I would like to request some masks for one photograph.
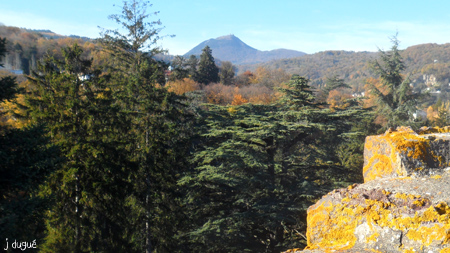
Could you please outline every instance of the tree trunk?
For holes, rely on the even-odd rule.
[[[145,206],[146,210],[146,253],[152,253],[151,237],[150,218],[151,220],[150,213],[150,194],[149,189],[151,185],[151,178],[148,166],[146,161],[145,167],[146,165],[146,173],[147,174],[146,179],[147,190],[146,191],[146,202]],[[147,127],[145,131],[145,137],[146,147],[148,147],[149,143],[149,132],[148,127],[149,129],[149,124],[147,121]],[[144,160],[148,160],[148,157],[145,157]],[[147,117],[149,117],[149,114],[147,114]]]
[[[80,243],[80,213],[79,200],[80,196],[79,192],[80,190],[80,186],[79,177],[77,173],[75,176],[76,177],[75,192],[75,238],[75,251],[76,253],[81,252]]]
[[[146,201],[146,253],[150,253],[152,252],[151,237],[150,220],[149,203],[149,195],[147,192]]]

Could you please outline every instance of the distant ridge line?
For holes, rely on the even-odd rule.
[[[306,53],[298,51],[286,49],[278,49],[267,51],[262,51],[249,46],[233,34],[229,34],[227,35],[221,36],[214,39],[205,40],[193,48],[182,56],[187,57],[191,55],[201,55],[203,47],[208,46],[211,48],[213,57],[221,61],[229,61],[236,65],[243,64],[261,63],[275,60],[292,58],[305,55]]]

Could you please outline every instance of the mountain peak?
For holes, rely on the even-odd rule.
[[[238,40],[240,39],[235,36],[233,35],[235,34],[231,34],[229,35],[221,36],[216,38],[216,40],[231,40],[238,39]]]
[[[211,48],[213,57],[222,61],[229,61],[235,64],[243,64],[264,62],[277,59],[297,57],[306,54],[302,52],[291,50],[284,50],[260,51],[246,44],[232,33],[228,35],[220,36],[215,39],[211,39],[204,41],[192,49],[183,56],[188,57],[191,55],[200,55],[204,46],[208,46]]]

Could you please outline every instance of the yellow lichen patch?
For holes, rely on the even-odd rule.
[[[423,206],[427,203],[426,199],[418,199],[414,201],[413,204],[414,205],[417,207],[421,207]]]
[[[358,184],[352,184],[354,185],[349,185],[347,189],[350,190],[354,189],[357,185]]]
[[[435,224],[434,226],[430,227],[422,226],[408,230],[408,231],[406,235],[409,239],[421,242],[422,245],[428,246],[432,244],[434,240],[438,243],[440,243],[445,240],[446,236],[446,230],[449,228]]]
[[[431,206],[423,211],[416,211],[414,216],[406,215],[402,213],[416,207],[421,207],[428,203],[426,199],[422,198],[418,195],[414,195],[397,193],[393,197],[413,203],[411,207],[405,206],[397,206],[393,203],[370,199],[365,199],[364,204],[350,205],[353,196],[346,197],[339,204],[333,205],[328,202],[324,202],[316,206],[312,210],[308,211],[308,249],[335,250],[351,249],[357,241],[355,233],[357,227],[365,222],[368,223],[370,236],[366,237],[366,243],[377,241],[380,236],[378,228],[389,228],[395,230],[402,230],[406,235],[406,239],[418,242],[423,246],[438,245],[446,244],[450,242],[450,207],[445,203],[441,203],[435,206]]]
[[[380,234],[377,232],[375,232],[375,233],[367,237],[366,242],[368,243],[372,242],[376,242],[378,237],[379,237]]]
[[[420,134],[424,134],[441,133],[446,133],[450,132],[450,127],[448,126],[446,126],[441,128],[439,127],[435,127],[429,128],[422,130],[421,128]]]
[[[303,250],[299,248],[293,248],[295,249],[290,249],[286,251],[282,252],[283,253],[291,253],[300,252]]]
[[[440,249],[439,253],[450,253],[450,248],[445,248],[441,250]]]
[[[426,159],[427,154],[427,150],[429,147],[429,140],[422,137],[418,135],[411,130],[405,131],[397,131],[383,137],[391,141],[394,147],[395,151],[405,153],[407,153],[408,157],[411,157],[415,159],[422,159],[422,160]]]
[[[314,229],[308,229],[307,233],[308,249],[314,249],[318,248],[325,249],[333,249],[340,250],[352,248],[356,240],[354,232],[358,221],[353,217],[354,211],[353,209],[345,208],[345,205],[327,206],[323,203],[320,205],[315,207],[313,211],[308,211],[308,227]],[[340,213],[339,220],[337,221],[332,218],[332,213]],[[311,242],[313,238],[314,243]]]
[[[431,176],[431,178],[435,179],[439,179],[443,177],[439,175],[433,175],[435,176]]]
[[[392,174],[393,171],[392,166],[392,162],[390,158],[388,156],[380,154],[376,154],[369,160],[368,165],[363,168],[364,181],[367,182],[373,180],[382,176],[383,175],[388,174]],[[369,170],[370,167],[370,172]]]
[[[394,196],[395,198],[400,199],[406,200],[411,199],[409,200],[417,199],[421,197],[420,195],[415,195],[400,193],[396,193]]]
[[[431,150],[430,139],[416,133],[409,128],[398,128],[397,131],[393,131],[387,132],[383,135],[367,137],[365,145],[365,161],[363,171],[365,183],[377,178],[389,176],[399,177],[402,176],[408,176],[408,168],[405,168],[403,162],[398,158],[406,156],[410,159],[415,160],[415,163],[420,165],[413,170],[420,171],[428,167],[430,162],[439,166],[442,167],[446,165],[445,157],[442,156]],[[446,130],[440,130],[438,131],[449,132]]]

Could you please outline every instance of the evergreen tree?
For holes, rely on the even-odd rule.
[[[198,67],[198,78],[198,82],[203,84],[207,84],[220,81],[219,80],[219,69],[216,65],[214,59],[212,55],[212,51],[209,46],[205,46],[205,47],[206,48],[202,49],[202,54],[200,55],[200,59]]]
[[[380,60],[376,60],[372,62],[372,70],[379,75],[382,82],[382,89],[376,87],[372,84],[370,92],[376,97],[379,104],[377,112],[380,115],[384,116],[387,120],[385,128],[401,126],[402,125],[416,125],[414,122],[413,115],[417,110],[417,105],[419,100],[422,96],[419,94],[413,94],[409,78],[402,75],[402,72],[405,68],[400,52],[398,48],[399,42],[396,36],[392,38],[392,45],[391,50],[387,52],[380,50]]]
[[[232,63],[228,61],[224,61],[223,63],[222,61],[219,71],[220,82],[225,85],[232,85],[234,81],[235,73],[235,68],[232,64]]]
[[[181,80],[188,77],[188,70],[186,67],[187,63],[185,58],[181,56],[175,56],[171,63],[172,71],[171,69],[170,79],[171,81],[180,80]]]
[[[188,73],[188,77],[196,81],[198,80],[198,70],[197,72],[198,66],[198,62],[199,62],[198,58],[194,55],[190,55],[189,59],[188,59],[186,64],[187,66]]]
[[[50,145],[50,141],[45,135],[45,131],[43,125],[30,126],[23,129],[14,129],[0,125],[0,193],[0,238],[4,239],[8,238],[10,244],[14,240],[31,242],[36,239],[36,245],[40,244],[44,234],[43,217],[48,203],[48,199],[38,195],[37,191],[47,177],[58,165],[58,151],[56,147]],[[19,91],[15,79],[11,77],[4,77],[0,79],[0,102],[7,100],[13,100]],[[4,38],[0,40],[0,58],[4,57],[6,50],[5,46],[6,41]]]
[[[111,56],[114,61],[108,66],[111,71],[114,95],[118,104],[126,118],[126,125],[130,126],[126,139],[129,143],[126,148],[126,154],[132,165],[127,171],[132,190],[127,192],[129,204],[132,210],[129,215],[129,219],[132,225],[129,229],[134,239],[134,249],[141,252],[164,251],[176,251],[178,243],[175,239],[179,224],[182,219],[178,216],[182,214],[177,198],[179,191],[176,181],[185,166],[186,151],[189,129],[187,125],[190,117],[186,112],[185,98],[169,92],[163,88],[158,88],[159,78],[163,72],[160,62],[156,61],[153,57],[160,49],[152,46],[159,38],[160,28],[154,27],[161,22],[146,22],[149,17],[146,11],[149,6],[147,2],[137,1],[124,2],[122,14],[110,16],[129,33],[122,34],[116,30],[106,31],[102,40],[104,48]],[[132,64],[120,65],[121,61]]]
[[[331,77],[326,79],[325,86],[323,90],[328,97],[329,92],[335,89],[344,88],[350,88],[352,87],[345,83],[343,79],[338,78],[338,76],[333,76]]]
[[[199,150],[194,153],[193,161],[195,169],[180,180],[180,184],[188,189],[185,208],[190,211],[192,222],[191,230],[184,235],[190,240],[193,251],[214,252],[278,252],[291,247],[299,247],[298,242],[302,239],[299,231],[305,231],[306,209],[315,198],[351,179],[342,168],[328,164],[325,145],[318,140],[329,134],[339,135],[350,128],[345,122],[357,112],[337,115],[328,110],[319,109],[307,80],[294,75],[283,91],[286,95],[280,103],[271,105],[213,106],[209,106],[203,113],[204,126],[200,131]]]
[[[128,210],[126,209],[124,193],[128,187],[123,169],[127,163],[119,146],[121,137],[117,127],[120,117],[114,107],[110,89],[106,86],[107,76],[96,70],[90,69],[91,61],[80,58],[83,50],[75,43],[72,47],[63,49],[64,61],[59,61],[49,56],[41,61],[36,72],[29,79],[35,85],[26,98],[26,105],[28,109],[28,117],[35,122],[45,122],[53,143],[59,147],[64,160],[61,167],[52,174],[40,194],[51,197],[54,201],[47,218],[47,235],[45,243],[40,247],[43,252],[63,251],[68,252],[103,251],[128,252],[130,247],[130,234],[117,232],[129,227],[124,223]]]

